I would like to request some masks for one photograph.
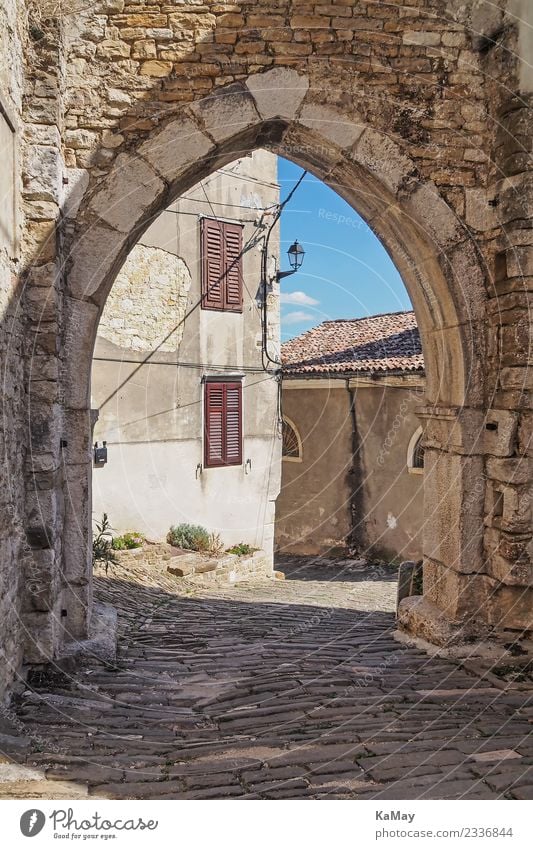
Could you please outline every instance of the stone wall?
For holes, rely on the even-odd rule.
[[[99,336],[122,349],[148,352],[156,349],[161,352],[176,351],[183,336],[185,315],[191,282],[190,272],[183,260],[167,250],[138,243],[132,250],[118,276],[107,300],[98,328]]]
[[[1,379],[0,404],[1,419],[0,432],[0,702],[11,685],[22,661],[23,633],[21,628],[22,590],[25,567],[28,563],[24,533],[24,472],[27,442],[25,415],[26,411],[24,326],[21,310],[21,287],[19,282],[21,219],[19,159],[22,133],[21,119],[23,83],[24,8],[15,0],[8,0],[0,7],[0,140],[2,155],[0,182],[0,357]]]

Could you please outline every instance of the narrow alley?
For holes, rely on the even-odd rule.
[[[282,799],[450,799],[533,798],[532,695],[517,688],[504,688],[465,669],[459,662],[430,657],[393,639],[396,583],[392,567],[369,568],[349,560],[314,560],[292,557],[278,564],[287,578],[226,587],[201,588],[140,560],[96,571],[95,595],[118,609],[120,637],[116,666],[92,662],[69,674],[34,675],[17,706],[20,751],[0,786],[0,798],[56,798],[171,799],[199,798]]]

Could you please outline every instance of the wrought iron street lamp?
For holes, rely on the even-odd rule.
[[[293,244],[289,248],[287,252],[291,269],[288,271],[277,271],[277,281],[285,277],[293,274],[299,270],[304,260],[305,252],[302,246],[301,246],[296,239]]]

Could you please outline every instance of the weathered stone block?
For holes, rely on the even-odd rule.
[[[95,304],[67,297],[65,305],[68,331],[65,335],[65,348],[66,358],[63,387],[66,406],[70,409],[88,409],[90,405],[90,359],[92,354],[94,338],[93,334],[96,328],[99,311]]]
[[[40,286],[27,286],[25,290],[25,300],[26,312],[29,319],[34,322],[49,321],[53,320],[57,315],[58,306],[57,301],[58,294],[55,288],[47,288]]]
[[[67,643],[72,640],[87,639],[90,625],[90,616],[92,604],[92,588],[90,584],[85,585],[71,584],[63,589],[61,595],[61,626],[62,630],[61,643]]]
[[[83,129],[77,129],[75,130],[67,130],[65,135],[66,139],[66,144],[73,149],[90,149],[96,146],[98,139],[98,133]]]
[[[402,40],[404,44],[426,46],[424,47],[438,46],[441,41],[441,33],[436,31],[428,31],[408,30],[403,33]]]
[[[237,86],[232,86],[221,90],[214,95],[199,101],[193,105],[192,110],[203,123],[210,136],[217,142],[221,141],[259,122],[259,116],[255,108],[255,104],[249,92]]]
[[[424,482],[425,515],[424,528],[424,555],[462,573],[482,572],[484,567],[482,553],[482,519],[485,487],[482,458],[448,454],[426,448],[425,455]]]
[[[63,414],[64,430],[66,445],[63,450],[63,457],[65,462],[69,465],[81,464],[85,465],[91,461],[91,418],[89,409],[66,409]]]
[[[53,202],[58,203],[61,181],[61,162],[58,148],[52,146],[38,145],[30,145],[27,151],[23,175],[24,194],[26,198]]]
[[[366,128],[350,153],[350,158],[371,172],[376,174],[377,178],[384,183],[391,193],[395,195],[406,178],[413,175],[413,163],[385,133],[380,133],[370,128]]]
[[[468,623],[459,624],[452,622],[448,616],[435,604],[423,596],[413,596],[402,599],[398,608],[398,623],[404,631],[438,646],[448,646],[461,642],[465,637],[469,636]]]
[[[129,44],[123,41],[107,39],[97,45],[96,51],[97,55],[103,59],[120,59],[129,57],[131,49]]]
[[[169,76],[173,69],[173,65],[171,61],[149,60],[143,63],[141,67],[141,73],[146,76],[162,78]]]
[[[26,560],[24,586],[31,609],[41,611],[51,611],[56,601],[59,581],[59,570],[56,555],[53,549],[32,550],[32,555]]]
[[[27,663],[45,663],[53,659],[57,646],[57,620],[53,612],[49,611],[28,613],[24,614],[24,658]]]
[[[492,202],[493,198],[486,188],[467,188],[465,191],[465,221],[472,228],[481,232],[492,229],[498,226],[497,210]]]
[[[519,453],[530,457],[533,456],[533,411],[524,410],[520,414],[518,432],[518,439]]]
[[[306,102],[302,108],[299,119],[299,123],[314,130],[324,138],[343,149],[351,148],[357,141],[365,129],[365,124],[362,118],[358,122],[356,114],[351,121],[346,121],[346,116],[342,111],[326,105],[310,103]]]
[[[500,369],[499,374],[499,380],[501,388],[505,390],[526,390],[533,389],[533,371],[530,367],[512,366],[505,366]]]
[[[37,262],[45,264],[53,261],[56,257],[56,225],[55,221],[27,221],[25,228],[24,252],[27,263]]]
[[[28,283],[32,286],[41,286],[51,288],[59,282],[59,271],[57,265],[54,263],[48,263],[48,264],[30,267],[28,273]]]
[[[157,57],[157,50],[155,41],[151,39],[143,39],[134,42],[132,48],[132,58],[137,59],[152,59]]]
[[[507,586],[500,586],[489,597],[487,608],[489,623],[499,628],[511,628],[517,630],[533,630],[533,589],[529,587]]]
[[[524,586],[533,587],[533,565],[531,564],[509,561],[500,555],[494,554],[491,558],[488,570],[489,575],[502,583],[509,585]]]
[[[459,621],[470,618],[475,621],[487,621],[489,600],[496,585],[494,580],[485,575],[475,574],[461,574],[455,570],[429,560],[424,560],[424,594],[432,602],[452,621]]]
[[[482,414],[480,410],[465,407],[461,409],[449,408],[448,410],[441,408],[433,412],[431,407],[427,411],[428,416],[426,420],[425,441],[428,447],[460,454],[480,454],[484,452]],[[422,416],[426,419],[426,412],[421,412]]]
[[[65,178],[66,181],[64,185],[62,203],[63,214],[68,218],[75,218],[89,183],[89,174],[85,169],[73,168],[66,169]]]
[[[67,286],[74,298],[82,298],[92,296],[102,285],[121,252],[126,241],[126,234],[98,223],[79,233],[70,251],[70,268],[67,275]]]
[[[483,449],[485,453],[502,457],[509,456],[514,453],[517,434],[517,426],[518,418],[517,414],[511,411],[499,409],[492,409],[487,413],[483,433]]]
[[[196,124],[189,118],[182,118],[170,122],[159,132],[155,134],[141,146],[139,152],[154,168],[168,180],[175,180],[187,167],[196,163],[210,152],[214,147],[213,143],[205,134],[201,132]]]
[[[100,218],[121,232],[129,233],[145,212],[164,191],[165,185],[148,163],[139,157],[122,152],[115,161],[114,166],[103,187],[90,201],[90,207]]]
[[[487,476],[492,479],[505,483],[524,484],[528,483],[533,477],[533,468],[531,463],[528,458],[511,457],[507,458],[491,458],[487,459]]]
[[[294,118],[309,88],[308,77],[298,74],[294,69],[278,67],[261,74],[251,76],[246,80],[246,84],[253,97],[260,115],[265,119],[270,119],[275,117],[288,118]]]

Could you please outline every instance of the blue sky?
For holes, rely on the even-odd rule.
[[[409,298],[399,274],[384,248],[362,219],[342,198],[309,173],[281,215],[281,269],[289,269],[286,251],[295,238],[302,244],[306,252],[302,270],[281,281],[282,303],[282,341],[295,336],[328,319],[361,317],[378,313],[411,309]],[[278,157],[278,178],[281,198],[285,198],[302,173],[302,169],[291,162]]]

